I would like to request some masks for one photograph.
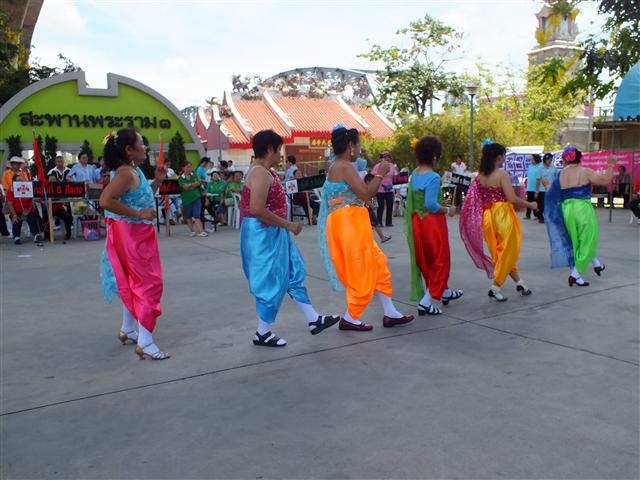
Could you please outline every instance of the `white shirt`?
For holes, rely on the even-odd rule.
[[[460,174],[465,172],[466,170],[466,166],[464,162],[462,162],[458,165],[455,161],[451,164],[451,168],[454,173],[456,173]]]
[[[71,169],[68,175],[72,181],[77,182],[85,182],[83,181],[94,182],[94,169],[93,165],[88,164],[84,168],[80,163],[76,163]]]

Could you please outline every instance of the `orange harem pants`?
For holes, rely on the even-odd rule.
[[[412,215],[412,222],[415,258],[416,263],[424,279],[426,287],[433,299],[440,300],[445,289],[447,289],[450,272],[450,250],[448,236],[448,229],[445,215],[437,214],[428,214],[421,218],[415,211]]]
[[[392,296],[391,274],[388,268],[386,257],[374,240],[367,207],[362,206],[345,206],[330,213],[327,218],[326,234],[329,254],[332,260],[339,280],[345,286],[346,292],[347,311],[353,319],[359,319],[377,291],[390,297]]]
[[[510,273],[518,271],[517,264],[519,257],[521,241],[521,227],[513,206],[510,202],[496,202],[489,208],[484,210],[482,222],[484,234],[484,238],[494,264],[494,270],[493,274],[494,284],[498,286],[502,285]]]

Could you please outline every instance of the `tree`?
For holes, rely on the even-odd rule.
[[[30,84],[55,75],[80,70],[79,66],[61,54],[57,56],[63,62],[62,66],[49,67],[41,65],[38,60],[34,60],[29,66],[29,49],[20,44],[20,33],[9,28],[7,15],[0,12],[0,105],[8,101],[11,97]]]
[[[414,114],[421,118],[426,116],[434,99],[443,93],[453,92],[458,96],[462,94],[463,86],[454,73],[446,71],[444,66],[454,51],[459,48],[460,33],[436,19],[426,15],[423,19],[409,23],[409,27],[397,31],[396,34],[409,41],[410,47],[404,48],[393,46],[387,48],[374,44],[369,52],[358,56],[374,62],[382,62],[385,66],[379,73],[380,82],[379,95],[375,103],[382,108],[401,115]]]
[[[177,132],[171,139],[169,144],[168,153],[171,168],[176,171],[178,171],[183,163],[186,159],[186,154],[184,146],[184,141],[181,135]]]
[[[20,157],[22,156],[21,135],[13,135],[6,138],[5,140],[8,146],[8,153],[9,157],[17,156]]]
[[[598,13],[607,17],[601,33],[590,35],[582,44],[581,65],[574,76],[563,89],[563,93],[578,90],[590,90],[594,98],[601,99],[612,93],[630,68],[640,60],[640,2],[636,0],[599,0]],[[573,8],[586,0],[557,0],[551,5],[552,9],[559,13],[566,9],[568,5]]]
[[[48,171],[55,166],[55,158],[57,154],[58,140],[56,137],[45,135],[44,148],[44,155],[43,159],[45,163],[46,170]]]

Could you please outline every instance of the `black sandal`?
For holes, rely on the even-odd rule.
[[[320,333],[325,329],[330,327],[340,321],[340,316],[319,315],[316,321],[308,323],[309,327],[315,327],[310,329],[310,333],[313,335],[316,335]]]
[[[442,314],[442,312],[439,308],[435,307],[431,304],[427,306],[421,305],[423,304],[418,304],[418,312],[419,316],[430,315],[438,315]]]
[[[255,333],[255,337],[252,344],[259,346],[274,347],[283,347],[287,344],[286,340],[282,339],[274,334],[270,330],[263,335],[261,335],[257,332]],[[282,341],[283,343],[278,343]]]
[[[451,289],[451,295],[447,297],[442,296],[441,301],[444,306],[448,305],[449,301],[453,300],[457,300],[463,296],[463,291],[461,290],[455,290]]]

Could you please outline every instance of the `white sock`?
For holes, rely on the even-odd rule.
[[[382,305],[385,316],[392,318],[398,318],[403,317],[403,314],[398,311],[392,301],[391,297],[387,296],[380,292],[376,290],[376,294],[380,300]]]
[[[313,305],[300,302],[296,300],[294,301],[303,313],[308,322],[315,322],[318,318],[319,314],[318,313],[313,306]]]
[[[574,266],[571,272],[571,276],[577,279],[581,278],[581,276],[579,272],[575,266]]]
[[[594,257],[591,261],[591,265],[594,267],[600,267],[602,266],[602,262],[596,257]]]
[[[356,325],[360,325],[362,322],[358,319],[353,319],[348,312],[349,311],[346,311],[343,316],[343,319],[349,323]]]
[[[426,291],[419,303],[424,306],[426,307],[430,305],[432,300],[431,296],[428,290],[426,290]]]
[[[496,293],[501,291],[501,287],[499,286],[494,285],[496,284],[492,284],[491,289],[492,290]]]
[[[271,330],[271,325],[268,323],[263,321],[262,319],[258,318],[258,322],[257,331],[260,335],[264,335],[265,334]]]
[[[515,285],[519,286],[526,287],[526,285],[522,279],[521,279],[515,283],[517,284]]]
[[[149,345],[153,344],[153,340],[152,333],[145,328],[142,324],[139,324],[139,330],[138,345],[143,349]],[[156,351],[148,351],[152,354]],[[153,350],[158,350],[157,347]]]
[[[123,310],[121,331],[126,332],[124,333],[129,333],[136,330],[137,322],[135,318],[123,304]]]

